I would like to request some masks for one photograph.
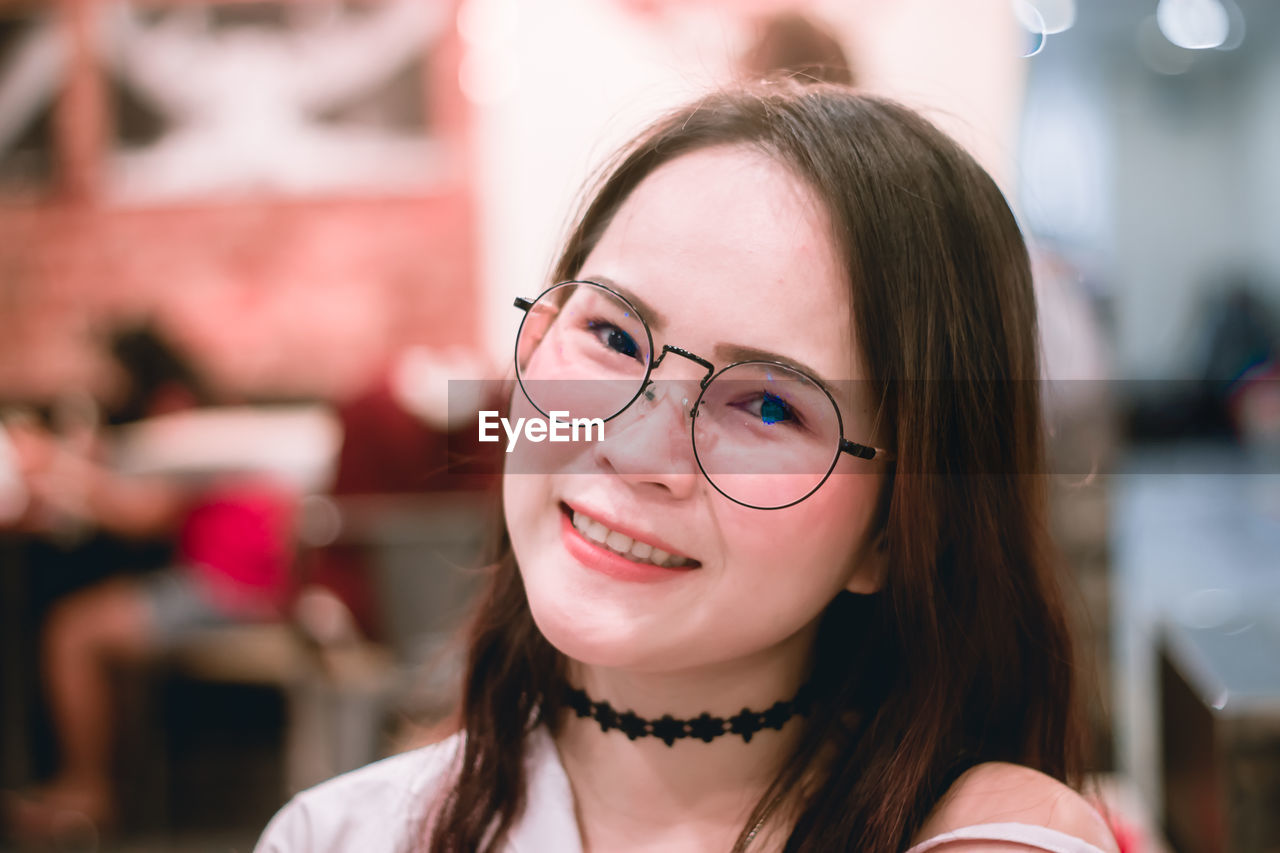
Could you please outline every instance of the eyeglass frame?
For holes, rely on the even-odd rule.
[[[790,364],[762,359],[733,362],[717,370],[713,363],[684,348],[664,344],[657,359],[651,358],[655,348],[651,329],[643,314],[632,302],[612,288],[595,281],[584,279],[571,279],[552,284],[532,300],[517,296],[512,305],[525,313],[515,337],[514,360],[517,381],[526,399],[537,411],[548,416],[534,401],[524,385],[519,362],[519,347],[520,337],[532,307],[553,290],[569,285],[589,285],[603,290],[618,300],[632,312],[644,329],[648,344],[646,371],[637,391],[617,412],[601,420],[607,422],[627,411],[654,381],[651,377],[669,352],[690,360],[707,370],[699,385],[699,394],[688,414],[691,420],[690,437],[695,459],[704,478],[721,495],[739,505],[758,510],[777,510],[794,506],[815,494],[828,480],[839,461],[841,452],[868,461],[876,459],[891,462],[896,458],[892,451],[851,441],[844,436],[843,416],[833,394],[822,382]],[[705,469],[699,456],[694,431],[698,410],[708,387],[719,377],[731,369],[745,365],[765,365],[783,368],[799,375],[821,390],[830,402],[835,413],[840,440],[828,470],[811,490],[796,500],[774,507],[760,507],[737,499],[723,490]]]

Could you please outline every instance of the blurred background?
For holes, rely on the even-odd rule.
[[[1052,452],[1055,533],[1066,554],[1090,693],[1091,769],[1125,851],[1280,851],[1280,92],[1280,3],[1264,0],[80,0],[0,0],[0,783],[12,834],[67,850],[243,850],[291,792],[446,731],[459,650],[452,639],[482,564],[495,460],[473,442],[479,398],[454,381],[502,375],[518,319],[510,300],[540,292],[585,183],[614,148],[659,112],[721,82],[787,72],[842,82],[916,106],[968,147],[999,181],[1031,241],[1041,313]]]

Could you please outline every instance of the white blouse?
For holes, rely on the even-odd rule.
[[[412,848],[411,841],[421,837],[423,812],[455,763],[462,737],[457,734],[441,742],[395,756],[332,779],[297,795],[268,823],[254,853],[399,853]],[[552,740],[544,727],[531,734],[526,764],[528,774],[527,805],[509,834],[503,853],[582,853],[571,788]],[[1006,841],[1049,853],[1104,853],[1096,847],[1076,837],[1040,826],[1014,823],[993,823],[968,827],[931,838],[911,848],[907,853],[923,853],[955,840]]]

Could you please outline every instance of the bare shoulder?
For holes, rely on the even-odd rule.
[[[1108,853],[1118,853],[1118,847],[1104,820],[1092,806],[1074,790],[1050,776],[1025,766],[1000,762],[989,762],[975,766],[959,777],[939,801],[913,840],[920,842],[944,833],[970,826],[993,823],[1018,823],[1042,826],[1080,839]],[[958,842],[944,847],[948,853],[967,850],[1024,849],[1019,845],[993,846],[989,844]]]

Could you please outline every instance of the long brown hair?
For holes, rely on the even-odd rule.
[[[946,787],[966,768],[989,759],[1017,762],[1074,783],[1081,751],[1071,644],[1048,539],[1035,307],[1027,252],[1014,218],[997,186],[969,155],[918,115],[898,105],[836,86],[779,84],[714,93],[663,118],[621,155],[599,186],[564,248],[554,275],[573,279],[623,202],[659,166],[692,151],[720,145],[749,145],[788,167],[823,199],[849,276],[854,337],[882,404],[883,435],[898,454],[882,496],[880,522],[889,568],[883,591],[867,597],[841,592],[821,619],[814,661],[815,706],[800,742],[745,826],[752,826],[776,796],[787,796],[794,821],[786,851],[893,851],[903,849]],[[461,715],[466,735],[458,777],[430,824],[432,853],[497,850],[525,802],[524,743],[533,726],[556,728],[561,720],[564,660],[535,627],[510,547],[496,565],[472,628]]]

